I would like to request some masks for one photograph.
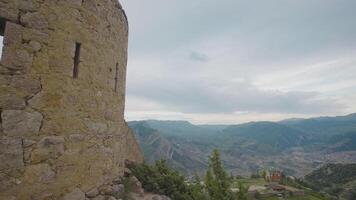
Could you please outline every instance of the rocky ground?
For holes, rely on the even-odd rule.
[[[170,200],[168,196],[154,194],[145,192],[142,185],[136,177],[132,176],[122,177],[115,179],[112,183],[100,186],[100,187],[92,189],[86,192],[82,192],[80,189],[76,189],[70,193],[69,193],[63,197],[63,200]]]

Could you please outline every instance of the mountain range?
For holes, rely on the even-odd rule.
[[[232,173],[246,176],[262,168],[271,167],[281,169],[287,174],[299,177],[303,176],[325,163],[356,163],[356,113],[345,116],[333,117],[323,117],[307,119],[290,119],[277,122],[253,122],[235,125],[195,125],[185,121],[162,121],[156,120],[134,121],[127,123],[134,132],[147,162],[151,163],[158,159],[166,159],[169,165],[187,174],[203,172],[207,166],[207,159],[211,151],[216,148],[221,151],[223,164]]]

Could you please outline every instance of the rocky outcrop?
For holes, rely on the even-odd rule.
[[[112,182],[92,189],[86,192],[85,195],[87,200],[122,200],[126,199],[141,200],[170,200],[170,198],[166,196],[149,193],[146,193],[142,187],[142,185],[136,177],[132,176],[126,177],[120,177],[116,179]],[[80,194],[80,192],[76,191],[75,194]]]
[[[142,162],[143,157],[133,136],[124,119],[126,70],[127,56],[128,28],[126,16],[119,3],[115,0],[102,1],[92,0],[68,0],[54,1],[32,0],[0,0],[0,33],[4,33],[4,46],[0,66],[0,199],[30,200],[61,199],[79,199],[96,198],[100,195],[108,196],[110,190],[103,194],[99,187],[113,182],[115,178],[123,176],[125,171],[125,161]],[[117,185],[111,188],[114,194],[123,189]],[[85,192],[98,187],[98,194],[94,191],[86,197]]]

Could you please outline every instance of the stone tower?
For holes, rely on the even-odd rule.
[[[101,185],[112,181],[123,174],[126,161],[139,162],[143,159],[138,146],[124,119],[126,62],[127,64],[128,24],[125,13],[117,0],[0,0],[0,34],[5,38],[0,68],[0,199],[12,200],[17,199],[22,200],[61,199],[65,194],[80,190],[86,192]]]

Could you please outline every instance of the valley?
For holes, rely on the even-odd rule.
[[[253,122],[236,125],[194,125],[185,121],[166,121],[150,120],[129,122],[129,126],[133,130],[143,152],[147,162],[151,163],[159,159],[166,159],[170,166],[188,175],[195,173],[200,173],[206,169],[209,153],[214,149],[221,150],[222,161],[225,167],[230,173],[244,176],[248,176],[260,169],[267,167],[272,167],[280,169],[286,174],[298,177],[302,177],[317,168],[327,163],[356,163],[356,113],[345,116],[335,117],[325,117],[306,119],[294,119],[277,122]]]

